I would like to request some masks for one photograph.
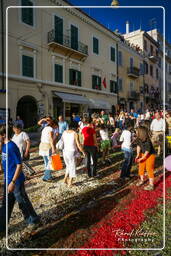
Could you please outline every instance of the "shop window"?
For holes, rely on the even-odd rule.
[[[94,75],[92,77],[92,88],[97,90],[101,90],[101,77]]]
[[[22,22],[28,25],[33,26],[34,24],[34,8],[22,8],[21,11],[21,16]],[[28,6],[32,7],[33,6],[33,2],[30,0],[21,0],[21,5],[24,6]]]
[[[70,85],[81,86],[81,72],[77,70],[73,69],[70,69],[69,72],[69,81]]]
[[[58,64],[55,64],[55,82],[58,82],[63,83],[63,66]]]

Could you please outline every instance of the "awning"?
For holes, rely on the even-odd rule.
[[[89,105],[90,103],[90,101],[85,97],[80,95],[74,94],[65,93],[59,92],[54,92],[54,95],[59,97],[64,101],[62,102],[73,103],[80,104]]]
[[[111,104],[109,102],[102,100],[89,99],[91,103],[89,104],[89,108],[98,109],[103,109],[110,110],[111,108]]]

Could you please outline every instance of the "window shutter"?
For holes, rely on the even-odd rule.
[[[111,47],[111,61],[115,62],[115,48]]]
[[[101,77],[98,77],[98,87],[100,91],[101,89]]]
[[[73,76],[73,69],[70,69],[69,72],[69,84],[72,85],[73,85],[74,82],[73,79],[74,81]]]
[[[81,72],[79,71],[77,71],[78,77],[78,86],[81,86]]]
[[[76,50],[78,50],[78,28],[72,25],[71,26],[71,48],[72,48]]]
[[[22,21],[27,24],[33,26],[33,8],[22,8]],[[22,0],[22,6],[33,6],[33,3],[31,1],[27,0]]]
[[[62,83],[63,81],[63,66],[58,64],[55,64],[55,82],[59,82]]]
[[[113,92],[113,83],[111,82],[114,82],[110,80],[110,92]]]
[[[92,89],[96,89],[97,84],[96,80],[97,80],[95,75],[92,75]]]
[[[32,77],[34,76],[34,70],[33,61],[33,57],[23,55],[22,58],[22,74],[23,76]]]
[[[93,52],[97,54],[99,53],[99,42],[97,38],[93,37]]]
[[[61,43],[59,44],[63,44],[63,20],[60,18],[56,16],[54,17],[55,21],[55,38],[56,42]]]

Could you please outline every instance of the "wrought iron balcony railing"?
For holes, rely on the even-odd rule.
[[[71,36],[64,35],[60,35],[55,32],[55,29],[52,29],[52,30],[48,32],[48,44],[52,43],[56,43],[74,50],[79,52],[85,55],[88,55],[88,46],[81,42],[73,39],[72,38]]]
[[[140,73],[140,72],[139,68],[135,67],[129,67],[127,70],[128,76],[139,77]]]

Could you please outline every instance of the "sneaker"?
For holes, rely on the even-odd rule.
[[[141,181],[137,182],[136,186],[138,186],[138,187],[144,184],[144,181],[139,180]]]
[[[149,184],[148,186],[144,187],[144,190],[149,191],[155,190],[154,189],[154,185]]]

